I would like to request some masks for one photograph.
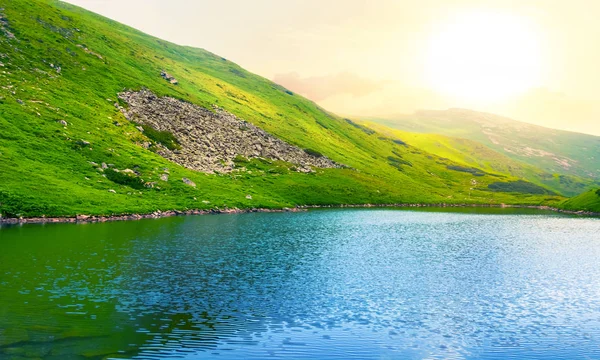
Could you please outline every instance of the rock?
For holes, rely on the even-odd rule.
[[[345,167],[324,156],[314,156],[300,148],[287,143],[257,127],[214,105],[215,112],[177,99],[166,97],[159,97],[145,89],[138,92],[127,91],[119,94],[119,98],[129,104],[128,109],[120,108],[127,119],[148,125],[159,131],[166,131],[172,133],[180,144],[181,149],[171,150],[159,145],[156,152],[165,158],[189,169],[209,173],[228,173],[236,168],[234,159],[238,156],[248,159],[259,158],[269,161],[281,160],[294,164],[295,172],[313,172],[312,168],[341,168]],[[163,71],[162,76],[166,78],[171,76]]]
[[[116,191],[112,189],[107,190],[112,193],[116,193]]]
[[[103,162],[101,165],[101,167],[103,170],[108,169],[108,165],[107,164]]]
[[[163,71],[165,70],[161,71],[161,75],[164,79],[168,81],[172,84],[177,85],[178,83],[178,81],[172,76],[165,71]]]
[[[204,200],[201,202],[205,204],[210,204],[210,201]]]
[[[157,186],[157,182],[147,182],[143,185],[147,188],[154,188],[155,186],[156,184]]]
[[[144,130],[142,126],[136,126],[136,130],[137,128],[140,132],[144,132]]]
[[[163,181],[167,182],[169,178],[169,175],[167,174],[163,174],[160,176],[160,180]]]
[[[78,142],[77,140],[77,144],[83,147],[85,147],[90,146],[90,142],[88,141],[83,140],[79,140]]]
[[[192,181],[189,179],[184,177],[183,179],[182,177],[182,181],[187,185],[194,187],[196,187],[196,184]]]
[[[66,127],[67,125],[68,127],[68,123],[64,120],[59,120],[58,122],[62,125]]]
[[[20,99],[15,100],[17,101],[17,103],[22,105],[25,103]]]
[[[248,194],[248,196],[247,194],[245,198],[251,200],[252,200],[252,196]]]

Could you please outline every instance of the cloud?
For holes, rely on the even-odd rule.
[[[336,95],[350,95],[354,97],[362,97],[377,91],[384,87],[384,82],[367,79],[350,72],[343,72],[322,76],[304,77],[303,79],[298,73],[292,72],[293,73],[279,74],[275,75],[273,81],[314,101],[322,101]]]

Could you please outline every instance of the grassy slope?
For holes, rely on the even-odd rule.
[[[594,212],[596,213],[600,213],[600,189],[588,191],[580,195],[567,200],[559,205],[560,208],[567,210],[577,211],[581,210]]]
[[[224,207],[280,207],[307,204],[426,202],[521,203],[534,204],[559,202],[560,198],[497,193],[482,190],[491,182],[515,179],[497,174],[478,178],[479,184],[471,191],[471,174],[447,170],[446,166],[453,163],[413,147],[398,145],[383,136],[366,131],[322,110],[312,102],[293,94],[265,79],[249,73],[227,60],[203,50],[171,44],[68,4],[52,1],[1,0],[0,5],[17,40],[0,35],[0,60],[4,66],[0,70],[0,214],[15,216],[131,213],[173,209]],[[316,150],[339,162],[349,165],[352,169],[324,170],[308,175],[287,171],[286,164],[255,164],[267,172],[207,175],[184,169],[137,145],[144,137],[114,109],[113,104],[119,91],[126,88],[136,89],[147,87],[159,95],[169,95],[207,107],[216,104],[295,145]],[[169,183],[160,183],[160,189],[136,190],[110,182],[89,163],[113,163],[119,169],[136,168],[145,181],[156,181],[166,166],[171,170]],[[180,81],[177,87],[160,78],[160,69],[165,69]],[[413,166],[394,167],[387,157],[399,155]],[[180,181],[187,176],[199,186],[193,189]],[[92,144],[82,148],[75,144],[82,139]],[[57,122],[64,119],[70,124],[65,128]],[[112,125],[116,120],[124,126]]]
[[[549,173],[571,175],[594,180],[600,180],[600,137],[546,128],[516,121],[503,117],[485,113],[459,109],[451,109],[444,111],[421,111],[411,115],[403,115],[397,116],[392,119],[379,119],[373,120],[383,125],[405,131],[445,135],[455,137],[464,138],[476,141],[515,160],[527,163]],[[570,166],[562,165],[565,160]]]
[[[436,134],[408,132],[387,127],[375,122],[363,121],[362,124],[389,136],[400,139],[423,150],[465,165],[479,168],[485,171],[495,172],[525,179],[540,185],[545,186],[554,191],[569,196],[577,195],[597,184],[594,180],[582,178],[577,176],[552,174],[524,162],[513,159],[477,141],[462,138]]]

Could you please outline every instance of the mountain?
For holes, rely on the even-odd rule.
[[[575,175],[556,174],[544,170],[520,160],[514,159],[477,141],[463,138],[429,133],[420,133],[403,131],[390,128],[375,122],[367,121],[358,121],[363,125],[378,131],[393,138],[400,139],[410,144],[426,151],[462,164],[466,166],[474,167],[484,170],[509,175],[528,180],[568,196],[574,196],[600,184],[599,180],[591,178],[586,178]]]
[[[600,180],[600,137],[552,129],[516,121],[508,118],[486,113],[462,109],[450,109],[443,111],[419,111],[412,115],[404,115],[394,116],[389,119],[372,119],[377,123],[400,130],[422,133],[437,134],[476,141],[512,159],[532,165],[552,174],[574,175],[584,178],[596,180]]]
[[[0,217],[71,216],[78,214],[106,215],[192,209],[275,208],[310,205],[409,203],[554,204],[564,200],[549,188],[491,168],[479,169],[429,152],[326,111],[310,101],[227,60],[208,51],[172,44],[69,4],[40,0],[3,0],[0,6],[0,127]]]

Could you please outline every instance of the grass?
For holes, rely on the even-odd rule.
[[[517,181],[517,177],[507,173],[490,172],[474,180],[473,174],[448,170],[448,166],[461,166],[465,164],[438,155],[326,112],[314,103],[205,50],[175,45],[71,5],[56,1],[5,0],[2,6],[15,40],[0,36],[0,53],[4,67],[0,68],[0,211],[3,216],[70,216],[78,214],[108,215],[172,210],[224,208],[277,208],[301,205],[319,205],[407,203],[556,204],[565,199],[558,196],[489,192],[486,186],[499,181]],[[295,173],[293,164],[253,160],[230,173],[210,175],[189,170],[168,161],[140,144],[153,142],[175,147],[174,137],[147,129],[142,133],[114,107],[118,93],[124,89],[138,90],[147,87],[158,95],[175,97],[211,109],[214,104],[317,156],[321,154],[349,167],[342,169],[317,169],[311,174]],[[100,171],[94,164],[107,163],[115,170],[136,169],[135,177],[112,171]],[[178,79],[179,85],[172,85],[160,76],[162,68]],[[183,177],[194,181],[196,188],[185,185]],[[140,186],[141,182],[157,184],[150,188]],[[160,180],[168,170],[169,181]]]
[[[386,127],[376,122],[362,121],[363,124],[388,136],[460,164],[464,167],[469,167],[475,169],[479,172],[488,172],[502,174],[525,180],[567,196],[573,196],[600,185],[599,180],[591,177],[553,173],[522,161],[516,160],[477,141],[458,137],[427,133],[415,133]],[[466,134],[459,134],[459,130],[455,130],[457,136],[463,136]],[[438,131],[446,132],[442,129]]]
[[[443,111],[420,111],[410,115],[402,115],[387,119],[372,119],[378,124],[399,130],[426,135],[445,135],[447,138],[437,137],[435,141],[441,146],[439,150],[455,154],[456,139],[466,139],[476,142],[485,153],[491,150],[509,159],[535,167],[545,173],[569,175],[576,179],[587,181],[587,185],[600,186],[600,169],[597,162],[600,157],[600,137],[596,136],[552,129],[516,121],[496,115],[461,109],[451,109]],[[579,193],[588,188],[587,186],[583,189],[572,189],[571,194]],[[465,155],[474,155],[475,160],[479,158],[479,152]],[[417,134],[417,140],[427,141],[426,137],[419,139]],[[465,142],[465,146],[469,147],[473,145]],[[428,141],[430,146],[436,143]]]
[[[567,200],[560,204],[559,203],[559,207],[566,210],[577,211],[588,211],[598,213],[600,213],[600,189],[594,189],[584,193],[580,195]]]

